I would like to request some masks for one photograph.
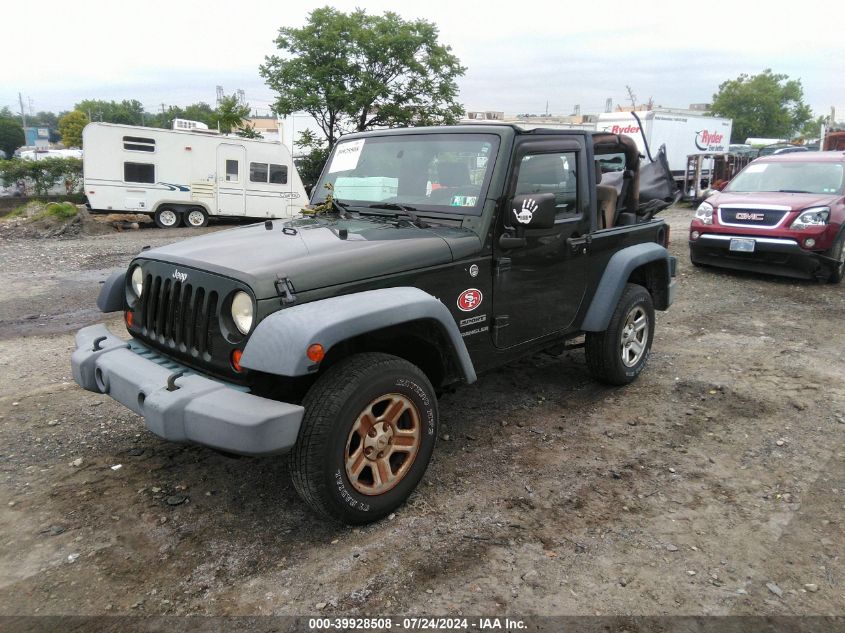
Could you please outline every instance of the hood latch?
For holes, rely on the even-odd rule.
[[[278,274],[274,285],[283,305],[292,304],[296,302],[296,296],[294,292],[294,287],[290,279],[286,276]]]

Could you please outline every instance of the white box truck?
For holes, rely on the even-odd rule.
[[[262,219],[293,217],[307,202],[307,197],[288,148],[283,143],[225,135],[196,129],[172,130],[104,123],[89,123],[83,131],[84,158],[83,163],[84,189],[90,211],[108,213],[143,213],[151,215],[160,228],[184,225],[194,227],[206,226],[209,216],[249,217]]]
[[[665,145],[670,169],[676,181],[683,181],[689,155],[695,154],[728,152],[732,129],[732,120],[730,119],[675,112],[658,110],[636,112],[639,122],[631,112],[622,112],[603,113],[598,116],[596,127],[597,131],[630,136],[636,142],[641,154],[646,155],[643,133],[653,156],[661,146]]]

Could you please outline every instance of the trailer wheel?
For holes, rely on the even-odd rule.
[[[154,221],[159,228],[172,228],[178,226],[180,222],[180,214],[174,209],[167,207],[161,207],[154,213]]]
[[[195,228],[200,228],[205,227],[208,223],[208,213],[201,207],[193,207],[188,212],[183,215],[183,222],[186,227]]]

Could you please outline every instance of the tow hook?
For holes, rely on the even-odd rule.
[[[167,391],[171,392],[179,389],[180,387],[174,383],[176,380],[184,375],[185,371],[179,371],[181,372],[176,372],[170,375],[167,380]]]

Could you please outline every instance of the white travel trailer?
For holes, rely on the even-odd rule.
[[[107,213],[145,213],[153,216],[157,225],[164,228],[177,226],[181,223],[193,227],[206,226],[209,216],[269,218],[287,218],[297,214],[308,199],[289,151],[283,143],[229,136],[196,130],[171,130],[105,123],[89,123],[83,131],[84,161],[84,188],[91,211]]]

